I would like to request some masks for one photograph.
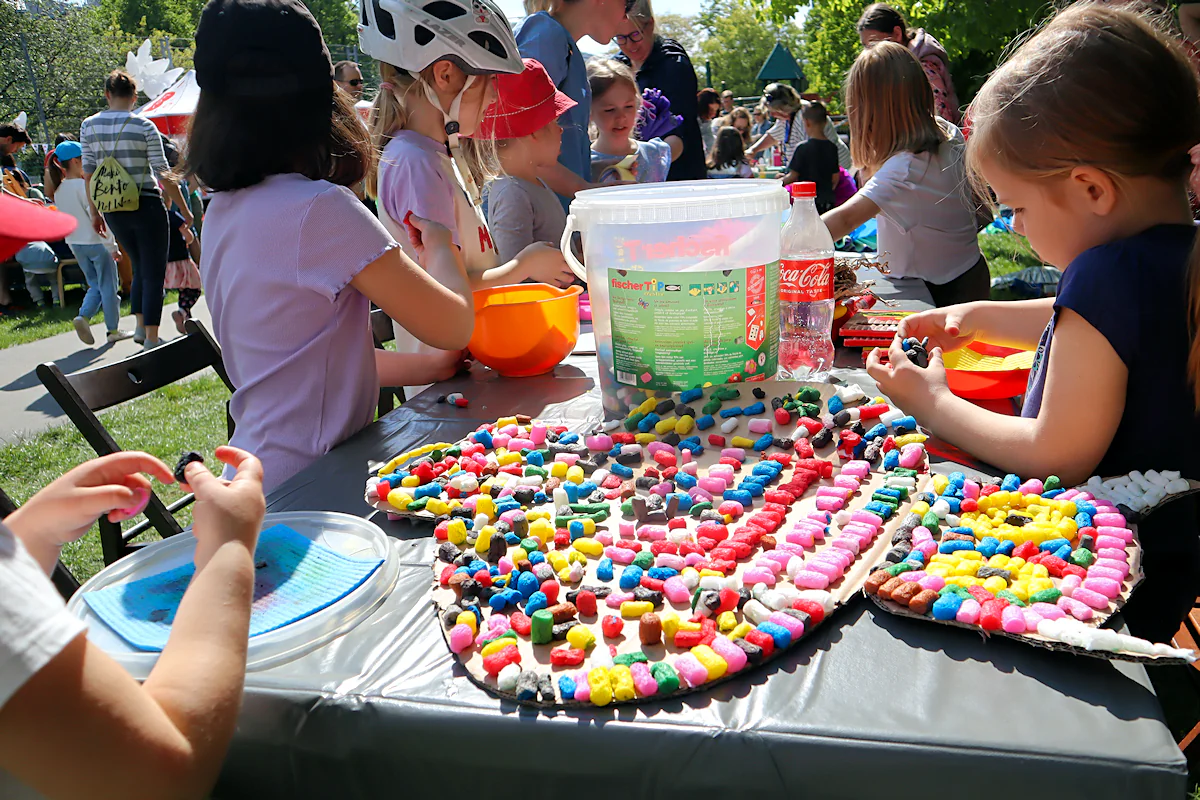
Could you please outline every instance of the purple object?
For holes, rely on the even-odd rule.
[[[683,117],[671,113],[670,102],[657,88],[649,87],[643,91],[643,99],[636,128],[635,137],[641,141],[649,141],[673,130],[683,122]]]

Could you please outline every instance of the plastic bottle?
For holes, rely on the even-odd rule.
[[[816,185],[812,182],[796,182],[788,186],[793,202],[790,216],[783,229],[781,239],[779,375],[784,380],[808,379],[826,372],[833,366],[834,354],[831,332],[834,310],[834,243],[815,206]]]

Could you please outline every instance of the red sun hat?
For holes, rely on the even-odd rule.
[[[497,100],[488,109],[473,138],[486,139],[504,139],[519,138],[533,134],[578,104],[558,90],[541,63],[534,59],[525,58],[523,72],[516,74],[500,74],[495,77]]]
[[[65,213],[45,208],[35,203],[0,193],[0,262],[8,260],[27,244],[33,241],[56,241],[62,239],[76,228],[76,219]]]

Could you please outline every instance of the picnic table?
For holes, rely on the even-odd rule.
[[[444,643],[429,597],[435,545],[430,525],[388,521],[362,501],[369,468],[419,444],[457,440],[481,424],[518,411],[582,428],[602,418],[594,356],[573,356],[545,377],[507,381],[483,369],[432,388],[359,433],[269,495],[268,511],[329,510],[370,517],[392,537],[403,564],[398,586],[385,603],[351,632],[294,661],[248,676],[239,725],[214,797],[364,798],[458,796],[596,796],[667,797],[716,790],[729,796],[886,797],[1054,798],[1181,798],[1188,772],[1142,666],[1040,650],[1028,645],[886,614],[860,597],[839,610],[784,656],[710,691],[643,705],[551,712],[525,708],[489,695],[471,683]],[[875,276],[880,296],[913,311],[932,304],[922,282]],[[873,389],[857,350],[840,352],[836,377]],[[436,403],[437,395],[459,390],[472,401],[467,410]]]

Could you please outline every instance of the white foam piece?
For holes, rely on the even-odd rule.
[[[1175,477],[1169,481],[1166,487],[1167,492],[1171,494],[1175,494],[1189,491],[1190,485],[1187,480],[1179,477]]]
[[[1181,476],[1181,472],[1173,470],[1171,471],[1163,471],[1160,473],[1163,477],[1169,481],[1178,480]]]
[[[1155,470],[1148,470],[1145,475],[1146,479],[1155,486],[1165,489],[1169,483],[1169,480]]]

